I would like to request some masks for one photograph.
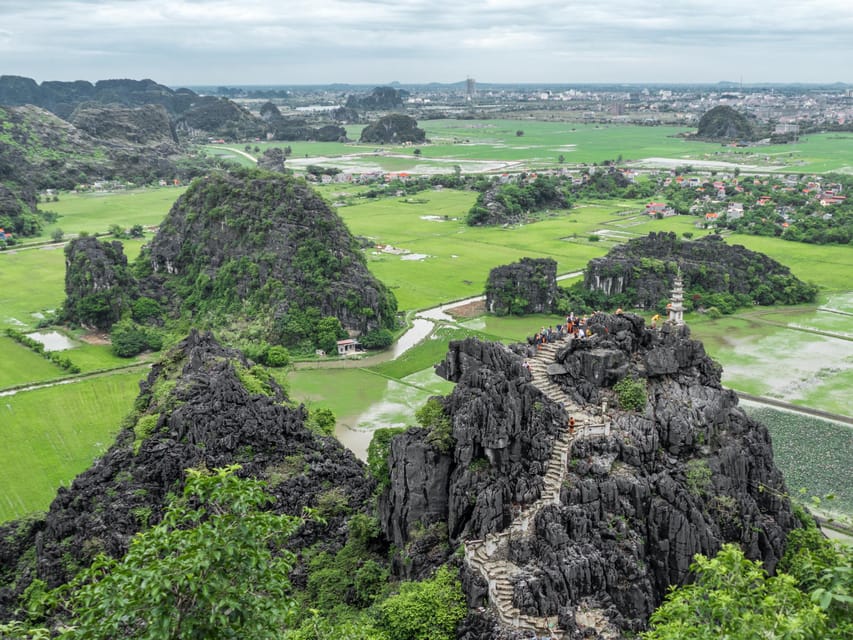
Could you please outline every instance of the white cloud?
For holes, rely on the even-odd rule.
[[[0,48],[4,55],[2,73],[34,76],[37,80],[118,77],[150,77],[169,84],[240,83],[383,82],[390,77],[411,82],[459,80],[471,72],[486,81],[616,82],[621,81],[714,81],[743,74],[757,81],[853,81],[853,4],[846,0],[752,0],[682,0],[678,2],[619,0],[545,2],[541,0],[405,0],[389,1],[351,0],[87,0],[0,0]]]

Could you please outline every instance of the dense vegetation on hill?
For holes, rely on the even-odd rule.
[[[715,141],[747,141],[754,140],[759,132],[753,122],[745,115],[728,106],[719,105],[704,113],[698,124],[696,137],[706,140]]]
[[[800,281],[783,265],[762,254],[748,250],[739,245],[728,245],[718,236],[710,236],[694,241],[680,239],[673,233],[660,232],[616,246],[605,256],[589,263],[583,282],[575,284],[569,291],[567,303],[591,309],[623,307],[627,309],[636,307],[664,312],[676,273],[681,273],[684,284],[686,310],[715,308],[719,313],[731,313],[739,307],[752,305],[797,304],[814,301],[818,287]]]
[[[562,181],[553,176],[520,175],[520,176],[496,181],[482,191],[466,217],[467,224],[471,226],[520,223],[531,213],[547,208],[561,209],[569,207],[569,202],[564,192]]]
[[[29,236],[39,234],[50,204],[38,204],[39,193],[48,189],[67,190],[96,181],[117,181],[148,184],[159,179],[187,181],[220,165],[221,161],[183,153],[174,138],[174,131],[162,107],[84,106],[75,111],[72,118],[76,126],[39,107],[0,107],[0,227],[16,235]]]
[[[302,179],[255,169],[212,175],[196,182],[178,199],[150,244],[146,246],[133,266],[135,277],[130,282],[124,275],[123,255],[99,255],[111,247],[87,238],[69,245],[66,316],[70,320],[107,328],[129,308],[138,322],[180,328],[199,326],[220,328],[233,341],[254,345],[255,350],[277,343],[311,354],[316,347],[335,353],[337,341],[349,333],[372,335],[396,328],[396,298],[367,269],[362,252],[340,218]],[[106,291],[113,303],[102,300]]]
[[[384,144],[421,143],[427,138],[424,130],[417,127],[417,121],[410,116],[399,114],[390,114],[367,126],[363,129],[360,138],[361,142]]]

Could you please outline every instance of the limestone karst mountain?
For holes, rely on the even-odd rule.
[[[366,509],[374,486],[360,461],[332,437],[319,437],[306,428],[307,409],[289,403],[280,386],[236,351],[220,346],[209,333],[193,332],[156,364],[140,386],[140,394],[110,449],[67,488],[61,488],[46,515],[0,526],[0,621],[9,620],[19,607],[21,594],[36,578],[52,588],[67,581],[100,551],[118,557],[126,551],[132,535],[161,518],[167,494],[180,488],[186,468],[220,468],[235,464],[243,465],[240,474],[269,480],[276,512],[301,516],[304,507],[315,507],[324,499],[334,498],[341,507],[324,514],[324,522],[307,519],[291,541],[295,550],[320,542],[322,547],[334,551],[346,541],[345,516]]]
[[[683,240],[671,232],[653,232],[612,248],[607,255],[590,261],[584,275],[583,289],[603,294],[607,306],[655,308],[668,297],[675,275],[680,271],[692,305],[695,292],[697,306],[713,306],[718,303],[712,294],[726,294],[735,307],[750,304],[796,304],[813,301],[817,288],[800,280],[784,265],[764,254],[746,249],[741,245],[730,245],[717,235],[710,235],[694,241]]]
[[[367,269],[364,256],[340,217],[300,178],[257,170],[243,170],[228,174],[214,174],[192,184],[171,209],[151,243],[145,247],[134,266],[137,278],[132,284],[137,296],[150,298],[169,311],[158,321],[239,331],[242,336],[293,346],[309,337],[323,318],[335,317],[345,329],[355,334],[396,327],[396,299]],[[89,293],[68,290],[69,302]],[[87,278],[68,276],[67,282],[87,282]]]
[[[420,576],[447,550],[463,544],[469,573],[465,583],[470,606],[488,606],[480,621],[470,621],[466,639],[511,637],[505,633],[527,629],[544,635],[552,625],[568,638],[584,632],[603,638],[641,630],[669,587],[684,582],[694,553],[714,554],[724,542],[738,542],[750,558],[761,560],[771,571],[783,553],[786,533],[796,526],[781,473],[775,466],[767,430],[740,410],[735,393],[720,386],[720,370],[685,326],[665,325],[656,331],[645,327],[639,316],[595,314],[590,320],[591,338],[549,343],[540,350],[524,345],[507,346],[470,340],[455,342],[437,372],[457,385],[444,402],[456,445],[446,453],[429,444],[427,431],[410,431],[391,441],[390,487],[380,500],[381,519],[390,540],[401,550],[398,571]],[[620,408],[618,381],[635,379],[642,393],[639,411]],[[571,416],[578,422],[573,433],[566,426]]]

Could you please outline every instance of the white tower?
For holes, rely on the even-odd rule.
[[[671,301],[668,307],[669,316],[668,321],[676,325],[684,325],[683,314],[684,309],[683,304],[683,284],[680,274],[675,277],[671,297]]]

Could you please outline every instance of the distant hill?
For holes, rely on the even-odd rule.
[[[390,87],[376,87],[367,95],[349,95],[346,104],[346,108],[357,110],[389,110],[398,109],[403,106],[403,99],[410,95],[407,91]]]
[[[415,119],[409,116],[400,114],[392,114],[383,117],[363,129],[360,138],[361,142],[384,144],[398,144],[407,142],[416,143],[423,143],[427,138],[424,130],[419,128]]]
[[[705,113],[699,121],[696,137],[706,140],[719,141],[751,141],[761,137],[761,131],[757,125],[745,115],[728,106],[722,105],[713,108]]]
[[[170,114],[175,115],[186,112],[199,97],[196,93],[187,89],[174,90],[148,79],[142,80],[119,79],[113,80],[102,80],[93,84],[86,81],[63,82],[59,81],[45,81],[39,85],[33,79],[19,76],[3,75],[0,78],[0,104],[11,106],[35,105],[52,112],[64,119],[68,119],[77,107],[83,103],[111,104],[132,107],[155,104],[163,106]]]
[[[38,235],[45,217],[39,213],[37,194],[45,189],[70,190],[81,184],[114,180],[144,185],[159,179],[190,181],[194,176],[208,172],[218,161],[211,159],[185,157],[165,108],[158,105],[128,106],[87,104],[76,108],[67,122],[46,109],[32,105],[0,108],[0,226],[16,236]]]

